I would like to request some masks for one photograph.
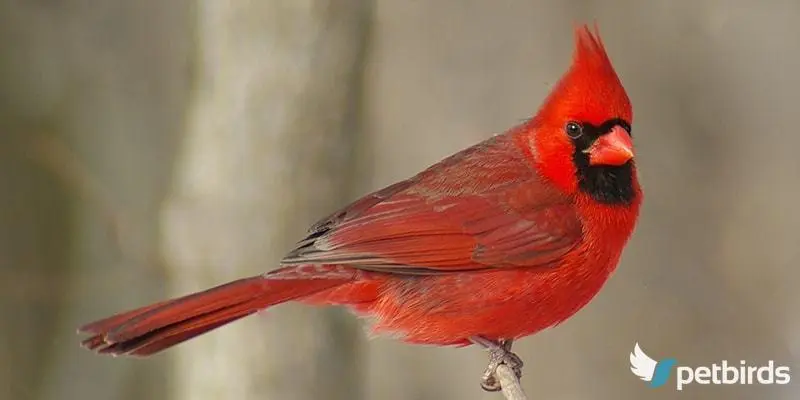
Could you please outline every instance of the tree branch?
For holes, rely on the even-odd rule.
[[[500,364],[495,371],[496,378],[500,384],[502,392],[507,400],[529,400],[522,388],[519,380],[511,368],[505,364]]]

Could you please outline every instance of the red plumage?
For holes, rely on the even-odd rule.
[[[94,322],[79,329],[92,335],[82,344],[101,353],[143,355],[152,354],[262,309],[291,300],[317,305],[342,305],[373,318],[375,333],[392,333],[407,342],[443,345],[468,345],[475,336],[495,341],[524,337],[567,319],[593,298],[615,268],[636,222],[642,198],[634,165],[630,129],[632,114],[630,103],[598,36],[583,26],[576,31],[576,48],[572,65],[533,119],[443,160],[415,176],[368,195],[318,223],[283,261],[281,269]]]

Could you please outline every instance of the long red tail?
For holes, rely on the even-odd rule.
[[[82,346],[100,353],[119,355],[130,355],[145,356],[153,354],[271,306],[310,295],[346,282],[340,279],[281,279],[272,279],[270,275],[261,275],[235,281],[200,292],[125,312],[79,327],[79,331],[93,335],[82,342]]]

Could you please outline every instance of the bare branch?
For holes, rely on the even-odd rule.
[[[512,369],[504,363],[499,365],[495,371],[495,377],[500,383],[502,392],[507,400],[527,400],[528,398],[523,390],[519,380]]]

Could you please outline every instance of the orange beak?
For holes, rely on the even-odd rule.
[[[593,166],[600,165],[620,166],[631,160],[634,156],[632,140],[628,132],[620,126],[614,126],[610,132],[599,137],[586,152],[589,154],[589,164]]]

